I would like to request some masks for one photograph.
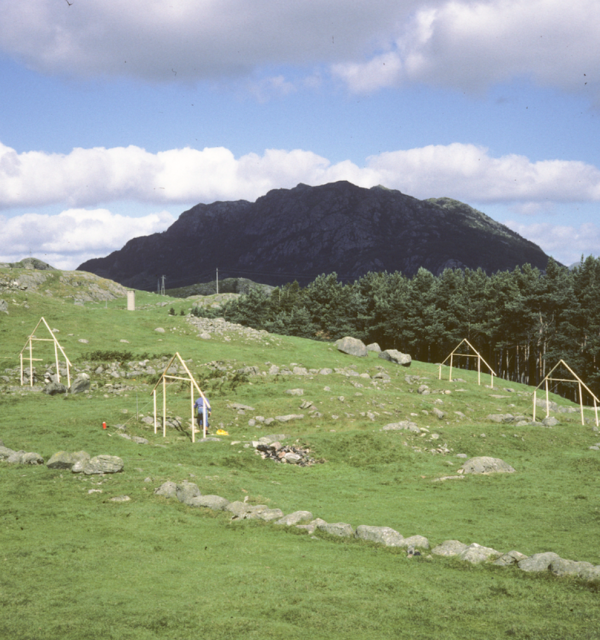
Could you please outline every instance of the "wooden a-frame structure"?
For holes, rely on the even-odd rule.
[[[33,361],[43,361],[43,358],[33,358],[33,345],[34,341],[41,342],[53,342],[54,348],[56,371],[58,382],[60,382],[59,357],[58,354],[59,350],[66,362],[67,378],[67,386],[70,387],[70,370],[71,364],[65,352],[53,333],[45,319],[42,316],[29,336],[24,347],[19,354],[20,358],[20,382],[23,387],[24,383],[24,353],[27,349],[28,354],[25,358],[29,359],[29,372],[30,386],[33,386]],[[49,338],[40,338],[35,336],[36,331],[42,322],[47,329],[51,337]]]
[[[478,385],[481,385],[481,363],[483,362],[490,372],[491,378],[491,388],[493,388],[494,378],[497,375],[485,360],[465,337],[454,349],[439,366],[439,378],[441,381],[442,375],[442,366],[450,359],[449,370],[449,381],[452,381],[452,371],[454,358],[463,357],[467,358],[472,357],[477,358]],[[457,350],[465,343],[473,353],[457,353]]]
[[[546,408],[546,417],[548,417],[550,412],[549,403],[549,382],[578,383],[581,422],[583,426],[585,424],[583,402],[583,390],[585,389],[593,399],[594,403],[595,418],[597,427],[599,426],[598,409],[598,404],[600,401],[588,387],[567,364],[562,358],[544,378],[535,389],[533,393],[533,419],[535,422],[536,416],[536,394],[541,385],[545,384]],[[573,377],[572,379],[560,378],[555,378],[551,377],[554,372],[560,365],[564,366]]]
[[[203,411],[203,437],[205,438],[207,434],[207,417],[206,412],[207,403],[206,398],[189,369],[177,351],[168,362],[160,378],[152,390],[154,409],[154,432],[156,435],[158,429],[157,412],[157,389],[162,386],[163,398],[163,437],[166,437],[166,418],[167,396],[166,390],[167,386],[167,380],[178,380],[190,383],[190,387],[191,403],[190,407],[191,411],[191,420],[192,442],[195,442],[195,434],[196,430],[194,422],[195,415],[194,410],[194,388],[205,401]],[[182,366],[187,374],[187,377],[176,376],[168,373],[169,369],[176,358]]]

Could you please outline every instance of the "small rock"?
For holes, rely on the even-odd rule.
[[[287,515],[276,521],[275,524],[280,525],[289,526],[293,526],[313,519],[313,514],[309,511],[297,511]]]
[[[164,483],[154,491],[155,495],[162,496],[168,498],[177,498],[176,492],[177,488],[177,483],[170,481]]]
[[[464,552],[469,546],[456,540],[446,540],[441,544],[435,547],[431,552],[432,554],[442,556],[449,557],[458,556]]]
[[[296,396],[301,396],[304,394],[304,390],[300,388],[295,388],[297,389],[287,389],[285,393],[289,395]]]
[[[130,497],[126,495],[121,495],[123,496],[119,496],[111,498],[110,501],[115,502],[126,502],[131,500],[131,498]]]
[[[386,546],[394,546],[396,547],[405,546],[405,541],[403,536],[392,528],[383,526],[377,526],[359,525],[356,530],[355,535],[357,538],[369,541]]]
[[[166,333],[165,332],[165,329],[161,327],[159,327],[155,329],[155,332],[162,334]]]
[[[465,474],[479,474],[502,473],[514,473],[515,469],[505,462],[503,460],[485,456],[472,458],[463,464],[462,468]]]

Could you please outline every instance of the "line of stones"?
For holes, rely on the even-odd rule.
[[[294,526],[313,535],[317,530],[333,536],[365,540],[388,547],[406,548],[408,556],[420,555],[419,549],[430,549],[429,540],[420,534],[405,538],[391,527],[360,525],[355,529],[349,523],[329,523],[320,518],[314,518],[310,511],[297,511],[284,516],[282,509],[274,509],[264,505],[252,505],[239,501],[230,502],[221,496],[213,495],[202,495],[197,485],[186,481],[180,484],[168,480],[155,490],[156,495],[171,499],[175,498],[190,507],[203,507],[213,510],[230,512],[235,520],[257,519],[283,526]],[[453,557],[474,564],[489,562],[499,566],[509,566],[514,565],[526,572],[550,572],[557,576],[569,576],[589,582],[600,582],[600,565],[595,566],[588,562],[581,562],[565,559],[553,552],[538,553],[529,557],[515,550],[503,554],[491,548],[474,543],[468,545],[456,540],[447,540],[432,549],[431,553],[438,556]]]

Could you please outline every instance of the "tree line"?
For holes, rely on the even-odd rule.
[[[527,264],[521,267],[488,275],[481,269],[447,269],[437,277],[423,268],[410,278],[399,272],[371,272],[351,283],[342,284],[335,273],[319,276],[303,289],[295,282],[277,288],[269,295],[258,288],[215,311],[195,309],[197,315],[218,315],[230,321],[279,334],[331,341],[347,335],[359,338],[366,343],[377,342],[382,349],[393,348],[409,354],[416,360],[439,363],[466,337],[501,378],[536,386],[562,357],[596,394],[600,396],[600,260],[590,256],[570,270],[550,259],[544,272]],[[563,385],[554,389],[563,395],[574,398],[575,385]]]

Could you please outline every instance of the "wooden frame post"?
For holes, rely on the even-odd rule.
[[[195,435],[196,429],[194,421],[195,416],[194,413],[194,390],[195,388],[199,395],[205,399],[203,414],[203,437],[206,437],[207,430],[206,423],[206,405],[207,403],[206,398],[198,385],[189,369],[177,351],[174,356],[168,362],[162,374],[152,391],[154,398],[154,412],[155,434],[157,430],[157,402],[156,397],[158,388],[162,382],[163,400],[163,437],[166,437],[167,389],[167,379],[185,381],[190,383],[190,401],[191,423],[192,442],[195,442]],[[168,371],[176,357],[188,376],[184,377],[169,374]]]
[[[535,422],[536,414],[536,393],[543,383],[545,387],[546,403],[546,417],[548,417],[550,412],[549,405],[549,382],[552,381],[556,382],[577,383],[578,386],[581,421],[583,426],[585,423],[583,400],[584,390],[593,398],[596,426],[599,426],[598,421],[598,399],[590,389],[581,379],[569,366],[562,358],[550,371],[538,385],[534,390],[533,395],[533,419]],[[560,365],[564,366],[573,377],[570,379],[550,377]]]
[[[478,385],[481,385],[481,363],[483,362],[490,372],[491,378],[491,388],[493,388],[495,372],[476,349],[473,347],[467,339],[463,339],[439,366],[439,371],[438,378],[442,380],[442,372],[441,374],[442,367],[448,360],[450,361],[449,368],[449,381],[452,381],[452,370],[454,366],[453,361],[455,356],[468,358],[473,357],[477,357]],[[463,343],[466,343],[473,353],[468,354],[460,353],[456,353]]]
[[[30,386],[33,386],[33,361],[43,361],[39,358],[33,358],[33,341],[46,342],[53,342],[54,347],[55,363],[57,374],[57,379],[60,383],[60,368],[58,352],[60,352],[65,361],[67,373],[67,386],[71,387],[70,376],[70,370],[71,364],[64,350],[56,338],[53,331],[50,328],[44,317],[41,317],[33,331],[28,337],[27,341],[20,353],[21,385],[24,386],[24,359],[23,354],[27,349],[29,354],[29,364]],[[35,335],[38,328],[43,322],[51,337],[49,338],[39,338]]]

